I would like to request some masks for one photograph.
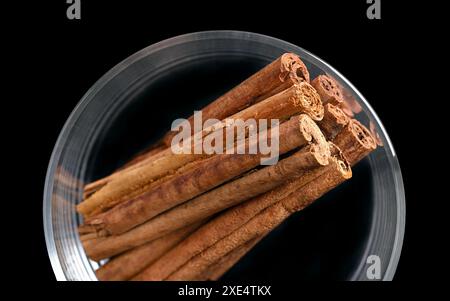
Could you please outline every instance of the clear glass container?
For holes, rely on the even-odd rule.
[[[367,280],[368,257],[373,254],[380,258],[382,280],[392,280],[400,256],[405,226],[405,198],[401,173],[395,151],[386,131],[368,102],[348,80],[323,60],[299,47],[278,39],[254,33],[233,31],[210,31],[183,35],[154,44],[132,55],[110,70],[89,89],[69,117],[56,143],[47,172],[43,204],[45,236],[48,252],[57,280],[96,280],[94,271],[99,265],[87,258],[79,239],[77,228],[81,220],[74,207],[81,201],[84,184],[106,175],[118,167],[134,154],[156,140],[169,129],[172,120],[188,116],[285,52],[297,53],[308,67],[312,78],[323,73],[331,75],[352,93],[363,110],[356,117],[364,124],[373,123],[384,145],[355,167],[353,178],[328,194],[303,211],[295,214],[268,236],[222,278],[227,280],[279,278],[290,270],[300,279],[322,279]],[[261,262],[266,262],[261,270]]]

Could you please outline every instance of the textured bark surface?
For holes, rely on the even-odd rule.
[[[349,122],[335,138],[333,141],[342,151],[349,162],[353,165],[359,162],[363,158],[376,149],[377,145],[375,139],[367,128],[355,119],[351,119]]]
[[[311,170],[327,164],[330,156],[330,151],[327,144],[324,140],[320,142],[327,145],[313,144],[282,160],[276,165],[267,167],[230,182],[161,214],[141,225],[123,234],[88,242],[84,245],[87,253],[90,257],[96,260],[109,257],[124,251],[128,248],[136,246],[171,232],[177,229],[211,216],[216,213],[270,190],[290,180],[303,177],[304,181],[310,178],[308,174]]]
[[[189,261],[223,239],[224,239],[234,231],[245,231],[249,230],[239,230],[254,217],[267,208],[281,201],[288,202],[289,196],[304,204],[323,192],[325,188],[320,187],[322,180],[324,185],[334,185],[335,181],[329,179],[340,179],[342,173],[347,179],[350,175],[347,170],[342,171],[341,163],[345,166],[345,162],[341,159],[331,158],[331,165],[316,168],[305,173],[301,177],[292,180],[285,184],[271,191],[224,212],[218,217],[203,226],[184,241],[142,272],[137,278],[144,280],[164,280],[187,263]],[[307,190],[308,195],[296,197],[295,194],[302,193]],[[282,214],[282,208],[278,208],[275,215]],[[311,188],[303,188],[307,186],[311,186]],[[249,241],[251,238],[246,236]],[[264,234],[264,231],[258,234]]]
[[[343,103],[343,97],[342,92],[338,84],[335,80],[330,77],[326,75],[318,75],[315,79],[311,81],[311,84],[316,90],[320,96],[323,103],[324,104],[330,103],[334,105],[339,106]]]
[[[97,214],[125,201],[138,196],[149,190],[150,187],[155,180],[159,179],[171,174],[182,166],[194,161],[204,159],[208,155],[200,154],[174,154],[170,147],[160,152],[139,162],[134,166],[129,167],[97,182],[102,187],[77,206],[78,211],[88,217]],[[230,119],[239,119],[245,121],[249,119],[261,120],[262,119],[286,119],[293,115],[300,113],[305,113],[315,120],[322,120],[324,113],[324,109],[320,100],[320,97],[312,86],[305,82],[301,82],[246,109],[230,117]],[[205,130],[201,135],[219,139],[227,136],[222,128],[222,121],[220,125],[212,126],[210,128],[221,128],[212,132]],[[195,147],[194,140],[190,139],[187,143],[192,143],[192,147]],[[227,131],[234,131],[233,127]]]
[[[349,120],[348,116],[338,107],[329,103],[324,106],[324,116],[322,120],[318,122],[318,124],[326,138],[330,140],[334,139],[335,136],[348,124]]]
[[[145,223],[120,235],[114,235],[110,237],[87,242],[84,246],[88,256],[96,260],[109,257],[146,242],[159,236],[209,216],[221,210],[276,187],[288,179],[299,176],[308,170],[318,166],[327,164],[330,154],[330,150],[325,139],[317,125],[305,114],[294,118],[284,125],[283,129],[280,133],[280,137],[285,135],[292,138],[286,140],[291,146],[280,148],[282,152],[307,143],[312,143],[310,146],[282,160],[276,165],[269,166],[218,187],[166,212],[159,214]],[[216,172],[206,165],[207,167],[197,166],[203,171],[195,173],[196,178],[204,173]],[[236,166],[241,169],[243,162],[239,159]],[[218,160],[218,163],[230,165],[224,160]],[[196,180],[189,173],[187,177],[188,180]],[[280,145],[285,143],[280,139]],[[221,175],[217,175],[219,181]],[[251,161],[257,165],[258,162]],[[177,194],[181,188],[176,190]]]
[[[268,207],[253,217],[245,224],[230,234],[213,245],[192,258],[181,267],[166,278],[165,280],[186,280],[190,279],[199,280],[203,280],[202,276],[208,269],[211,266],[221,258],[246,243],[262,235],[266,234],[272,230],[294,212],[301,210],[310,204],[321,196],[347,179],[351,177],[351,171],[349,165],[342,161],[335,161],[330,165],[334,168],[324,173],[319,177],[300,188],[296,190],[280,201]],[[142,274],[139,274],[135,279],[139,279]]]
[[[235,249],[226,255],[221,258],[215,263],[211,266],[203,273],[199,275],[199,279],[203,280],[212,281],[216,281],[221,277],[230,269],[244,256],[265,236],[261,236],[256,238],[255,238]]]
[[[309,73],[305,65],[298,56],[292,53],[286,53],[244,81],[240,84],[223,95],[202,109],[203,119],[217,119],[221,120],[234,114],[254,104],[263,99],[280,92],[294,84],[304,81],[309,82]],[[176,134],[175,132],[168,132],[163,139],[164,143],[170,147],[172,139]],[[193,115],[188,119],[193,129]]]
[[[173,232],[160,238],[147,243],[131,250],[123,253],[115,257],[102,266],[95,272],[98,280],[107,281],[121,281],[128,280],[159,258],[194,231],[202,224],[200,223],[196,223]]]
[[[129,230],[162,212],[188,200],[221,184],[259,165],[260,159],[267,156],[260,153],[256,154],[238,154],[235,150],[234,154],[220,154],[202,161],[194,168],[181,175],[164,182],[148,192],[136,198],[121,203],[104,213],[86,220],[86,224],[95,226],[100,230],[106,230],[111,234],[119,234]],[[299,129],[299,121],[301,126],[310,124],[317,125],[306,115],[300,115],[299,117],[295,117],[279,126],[279,153],[283,154],[293,149],[304,145],[311,141],[312,137],[305,137],[304,132]],[[243,142],[248,150],[248,139]],[[270,144],[270,132],[267,136]]]

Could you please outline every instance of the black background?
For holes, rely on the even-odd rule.
[[[426,188],[424,171],[418,167],[416,153],[410,150],[418,148],[418,137],[428,136],[416,118],[423,115],[423,108],[417,104],[427,92],[418,84],[429,75],[427,59],[423,53],[432,37],[424,29],[423,16],[427,14],[429,7],[400,3],[396,7],[390,1],[382,0],[382,20],[368,20],[366,16],[366,0],[342,1],[209,1],[205,3],[194,1],[148,3],[127,1],[81,1],[82,20],[67,20],[66,15],[67,4],[61,0],[22,7],[5,28],[13,42],[9,48],[19,59],[11,61],[16,65],[10,76],[17,85],[9,102],[13,107],[14,122],[10,122],[6,139],[11,135],[11,150],[22,159],[13,164],[21,177],[26,179],[27,187],[20,191],[27,204],[26,214],[14,220],[15,232],[28,235],[12,235],[11,245],[23,245],[21,257],[32,259],[21,263],[25,268],[13,267],[14,271],[32,270],[33,281],[43,282],[52,287],[57,287],[47,255],[42,228],[42,197],[46,170],[53,146],[65,121],[79,100],[94,82],[116,64],[135,52],[155,42],[181,34],[203,30],[228,29],[256,32],[276,37],[300,46],[328,62],[350,80],[369,101],[383,122],[397,151],[405,183],[407,202],[407,227],[403,249],[395,280],[427,279],[430,274],[430,258],[439,237],[431,230],[433,210],[424,202],[434,202],[431,195],[421,190]]]

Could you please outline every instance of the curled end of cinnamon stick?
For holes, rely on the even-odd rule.
[[[344,128],[336,137],[333,142],[343,150],[344,150],[344,154],[352,165],[354,165],[371,152],[376,149],[377,145],[375,139],[367,128],[358,121],[352,118]]]
[[[302,82],[299,84],[294,85],[294,98],[293,96],[294,105],[303,107],[303,113],[307,114],[314,120],[318,121],[323,119],[324,113],[324,108],[320,96],[317,92],[311,85],[306,82]]]
[[[334,119],[336,124],[343,126],[346,126],[344,125],[348,124],[349,120],[348,116],[337,106],[334,105],[330,103],[329,103],[325,105],[325,111],[329,113],[329,116],[333,118]]]
[[[319,125],[322,130],[324,134],[328,139],[332,139],[347,125],[349,121],[349,117],[345,114],[341,108],[330,103],[329,103],[324,106],[324,118],[319,123]]]
[[[318,75],[315,79],[311,81],[311,85],[316,89],[322,100],[323,104],[330,103],[336,105],[341,105],[343,102],[343,97],[342,92],[337,82],[332,78],[325,75]]]
[[[310,78],[308,70],[306,66],[300,58],[296,55],[292,53],[286,53],[281,56],[281,64],[280,81],[284,81],[289,77],[293,82],[298,83],[302,81],[310,82]]]
[[[340,90],[342,94],[343,104],[342,102],[342,107],[344,111],[348,116],[353,117],[355,113],[356,114],[360,113],[362,111],[362,107],[356,99],[352,92],[332,76],[329,74],[325,74],[334,81]]]
[[[345,179],[350,179],[352,176],[352,171],[349,163],[347,162],[349,161],[337,160],[335,159],[341,174],[342,174]]]
[[[334,143],[330,141],[328,141],[329,148],[331,153],[331,161],[338,166],[336,167],[340,174],[342,174],[344,179],[348,179],[352,177],[351,165],[340,148]]]
[[[343,178],[344,179],[350,179],[352,176],[352,171],[351,166],[349,162],[346,158],[341,150],[337,146],[332,143],[330,143],[334,146],[332,146],[336,152],[334,156],[331,157],[330,162],[336,166],[336,169]]]
[[[311,144],[310,151],[314,156],[318,163],[322,165],[327,165],[331,154],[330,148],[328,143],[325,137],[315,122],[311,118],[306,115],[299,115],[299,125],[300,131],[308,142]]]
[[[350,121],[349,125],[352,130],[353,134],[357,137],[358,140],[365,148],[373,150],[377,147],[376,142],[374,138],[368,129],[358,121],[354,119]]]
[[[328,165],[331,154],[330,150],[327,143],[323,144],[312,144],[310,147],[310,152],[318,163],[323,166]]]

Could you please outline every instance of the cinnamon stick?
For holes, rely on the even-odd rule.
[[[151,148],[138,155],[128,162],[123,166],[111,174],[107,176],[94,181],[85,185],[83,197],[86,199],[94,193],[103,187],[109,182],[121,175],[134,169],[141,167],[147,163],[158,159],[163,153],[167,148],[164,144],[159,144]],[[84,214],[88,215],[88,208],[86,209],[80,209],[86,211]]]
[[[86,252],[90,258],[97,260],[115,255],[131,247],[137,246],[174,230],[206,218],[216,213],[274,188],[289,180],[303,176],[303,180],[309,179],[304,174],[317,167],[328,164],[330,153],[328,145],[317,127],[313,127],[310,133],[314,135],[317,142],[280,161],[277,165],[269,166],[228,183],[163,213],[133,229],[120,235],[116,235],[94,241],[85,242],[84,247]]]
[[[178,246],[170,251],[159,260],[142,272],[143,278],[151,280],[162,280],[178,269],[192,258],[236,230],[246,224],[249,220],[260,212],[287,197],[301,187],[305,186],[322,175],[328,173],[333,174],[331,170],[340,168],[336,162],[344,162],[342,156],[341,159],[332,158],[329,166],[320,167],[306,172],[301,176],[296,179],[292,179],[285,184],[273,190],[230,209],[200,228]],[[340,152],[336,154],[340,156]]]
[[[367,128],[358,121],[352,118],[347,125],[337,135],[333,141],[343,152],[345,156],[351,164],[352,166],[359,162],[362,158],[366,157],[369,153],[376,149],[377,145],[375,139]]]
[[[207,157],[203,154],[174,154],[170,148],[158,153],[156,159],[145,164],[148,159],[140,162],[140,166],[122,171],[106,179],[106,184],[102,183],[103,187],[77,206],[78,211],[88,217],[105,210],[125,201],[138,196],[148,190],[149,186],[154,180],[164,176],[186,164]],[[263,101],[230,117],[236,120],[246,120],[252,118],[257,120],[273,118],[274,119],[284,119],[298,113],[305,113],[310,115],[313,119],[318,120],[323,118],[324,110],[319,96],[312,86],[305,82],[294,85],[287,89]],[[221,130],[217,130],[209,135],[221,135],[226,137]],[[233,127],[227,131],[234,131]]]
[[[203,119],[217,119],[221,120],[234,114],[242,110],[263,99],[280,92],[288,88],[292,85],[304,81],[309,82],[309,73],[305,65],[298,56],[292,53],[285,53],[268,65],[202,109]],[[162,139],[167,146],[170,146],[172,139],[176,134],[175,132],[168,132]],[[193,115],[188,119],[193,129]]]
[[[343,103],[342,92],[337,83],[334,79],[326,75],[318,75],[315,79],[311,81],[311,85],[316,89],[322,100],[323,104],[330,103],[334,105],[339,106]]]
[[[157,273],[153,273],[154,269],[152,265],[131,279],[135,281],[181,280],[200,280],[198,276],[207,271],[207,269],[215,263],[221,258],[247,242],[257,238],[277,226],[280,222],[286,218],[289,214],[282,206],[276,204],[260,212],[246,224],[234,231],[224,239],[220,240],[215,244],[209,247],[202,252],[192,257],[178,269],[174,270],[170,269],[170,274],[162,279]],[[160,260],[155,262],[159,266],[159,262],[167,263],[164,255]]]
[[[185,263],[180,266],[180,259],[175,265],[167,261],[167,258],[172,258],[173,254],[176,254],[176,258],[180,258],[185,253],[179,251],[190,241],[193,246],[192,240],[202,244],[205,238],[200,237],[205,228],[209,228],[208,234],[215,229],[211,225],[213,222],[217,226],[230,219],[230,216],[241,216],[240,207],[249,206],[248,202],[236,207],[235,211],[231,210],[227,212],[222,216],[205,225],[195,232],[179,245],[135,277],[132,280],[156,280],[160,279],[169,280],[202,280],[201,276],[215,263],[221,258],[225,256],[237,248],[258,237],[266,234],[277,226],[291,214],[304,208],[324,194],[347,179],[351,177],[351,171],[349,166],[343,161],[332,159],[329,166],[318,168],[328,170],[320,176],[290,193],[284,198],[273,203],[249,219],[246,223],[236,229],[229,232],[230,234],[222,238],[212,245],[208,243],[206,248],[199,248],[203,250],[192,255]],[[163,268],[163,262],[167,264]],[[161,268],[165,271],[161,274]],[[187,256],[183,256],[185,260]]]
[[[316,124],[306,114],[292,119],[298,128],[290,131],[298,131],[305,141],[313,144],[282,160],[276,165],[269,166],[230,182],[197,197],[187,202],[162,213],[143,224],[120,235],[115,235],[102,240],[90,242],[84,246],[87,253],[90,258],[97,260],[115,255],[131,247],[139,245],[176,229],[205,218],[247,199],[267,191],[281,184],[288,179],[302,175],[306,171],[315,167],[328,164],[328,159],[330,155],[330,151],[325,139]]]
[[[196,223],[180,229],[131,250],[121,254],[115,257],[102,266],[95,272],[98,279],[104,281],[119,281],[128,280],[156,260],[186,237],[201,225],[201,223]]]
[[[201,155],[197,155],[200,156],[196,160],[187,163],[182,166],[175,169],[169,172],[165,175],[161,177],[154,179],[144,186],[141,187],[134,192],[129,194],[128,197],[124,196],[116,200],[116,202],[119,203],[132,198],[133,197],[142,194],[142,191],[147,191],[153,188],[170,179],[178,176],[186,172],[191,169],[195,168],[199,162],[200,162],[207,156]],[[99,214],[105,211],[111,206],[115,205],[116,203],[102,203],[101,205],[94,209],[90,212],[89,216],[94,216]]]
[[[349,120],[348,116],[337,106],[330,103],[327,103],[324,107],[324,116],[322,120],[317,123],[321,129],[323,133],[327,139],[331,140],[348,124]]]
[[[329,78],[333,79],[336,84],[341,91],[343,101],[342,106],[343,111],[350,117],[354,117],[354,114],[358,114],[362,111],[362,107],[361,106],[351,91],[332,76],[330,74],[326,74]]]
[[[292,53],[285,53],[274,61],[222,96],[202,109],[203,119],[217,119],[221,120],[234,114],[250,106],[255,103],[280,92],[294,84],[297,84],[303,81],[310,82],[309,73],[305,65],[298,56]],[[86,185],[85,190],[88,196],[106,184],[111,178],[106,177]],[[145,153],[133,162],[124,167],[134,168],[135,163],[141,163],[152,157],[152,153]],[[174,132],[168,132],[162,139],[160,144],[170,147],[172,138],[177,134]],[[193,115],[188,119],[193,129]]]
[[[138,197],[119,204],[115,207],[108,211],[92,218],[86,220],[86,224],[95,226],[100,230],[104,229],[113,234],[120,234],[140,224],[162,212],[188,200],[227,181],[259,165],[260,159],[264,157],[261,153],[257,154],[239,154],[235,150],[233,154],[220,154],[207,159],[200,162],[197,167],[167,181]],[[312,124],[315,123],[306,114],[299,117],[295,117],[279,126],[279,135],[278,139],[279,149],[279,154],[285,153],[295,148],[307,144],[311,137],[305,137],[303,132],[299,130],[299,126]],[[270,144],[271,142],[269,129],[267,136]],[[247,138],[243,143],[248,146]]]

